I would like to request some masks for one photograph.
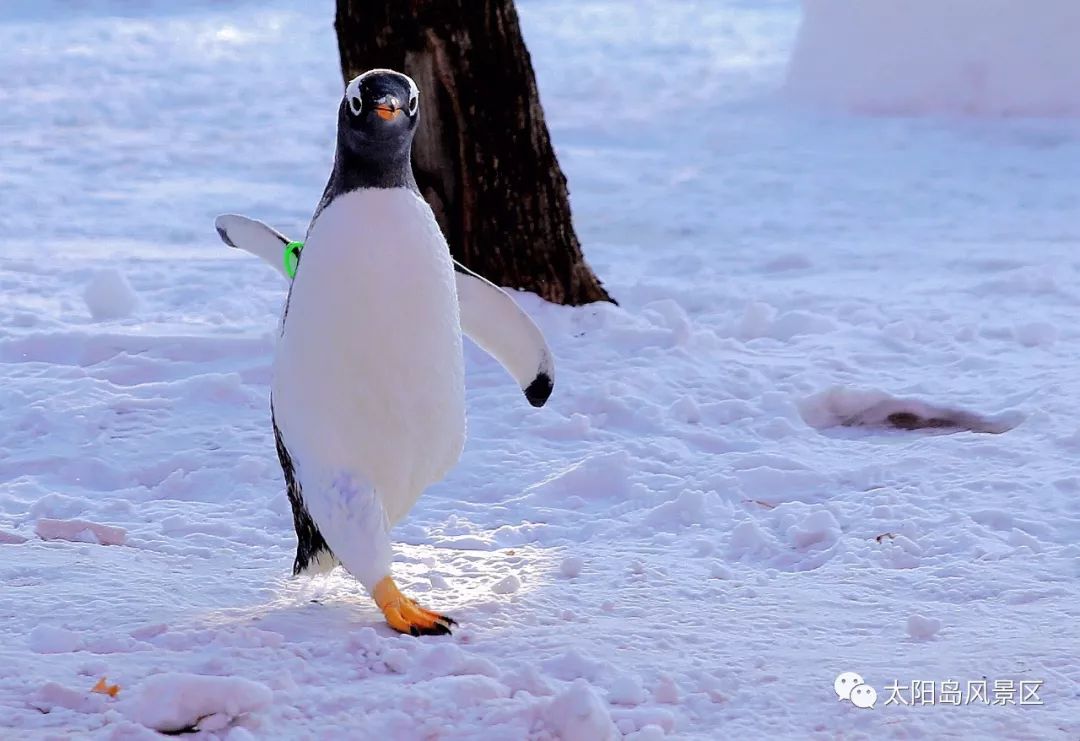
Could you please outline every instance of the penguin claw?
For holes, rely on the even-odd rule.
[[[415,636],[428,635],[452,635],[450,627],[458,624],[453,619],[428,610],[417,605],[414,601],[400,593],[391,577],[386,577],[378,583],[373,591],[373,597],[382,611],[389,626],[395,630]]]
[[[426,609],[422,607],[408,597],[403,598],[410,604],[412,608],[416,610],[429,620],[446,628],[446,632],[450,632],[449,629],[458,624],[454,619]]]
[[[437,622],[430,627],[420,628],[414,625],[410,627],[410,632],[413,636],[428,635],[452,635],[451,630],[444,624],[440,622]]]

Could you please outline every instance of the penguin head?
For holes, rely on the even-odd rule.
[[[408,149],[419,120],[419,91],[414,81],[404,74],[388,69],[373,69],[358,76],[349,82],[339,108],[339,137],[343,145],[353,153],[370,160],[386,159]]]

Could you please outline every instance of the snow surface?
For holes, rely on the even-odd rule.
[[[138,305],[138,298],[125,276],[114,268],[98,272],[92,277],[84,292],[84,298],[91,316],[97,320],[119,319],[129,317]]]
[[[142,683],[136,696],[121,704],[122,711],[136,722],[148,728],[165,732],[176,732],[195,727],[206,729],[211,718],[215,730],[227,727],[240,717],[270,705],[274,694],[265,685],[238,677],[225,677],[178,673],[164,673],[151,676]]]
[[[35,534],[43,540],[67,540],[71,541],[95,543],[102,545],[123,545],[126,539],[126,532],[121,528],[109,526],[77,519],[71,520],[58,520],[41,517],[36,520],[35,527]]]
[[[327,176],[340,83],[330,9],[295,0],[257,3],[13,0],[0,7],[0,225],[7,236],[0,278],[0,738],[154,739],[143,715],[124,713],[136,699],[159,718],[208,711],[203,738],[638,738],[1080,738],[1080,533],[1079,310],[1080,126],[1072,122],[858,118],[794,109],[779,99],[800,16],[795,2],[522,0],[519,8],[587,257],[622,304],[569,309],[518,296],[546,333],[560,368],[550,404],[536,411],[492,358],[467,347],[469,438],[463,460],[397,527],[399,583],[410,595],[462,622],[452,639],[395,636],[349,577],[288,578],[294,539],[269,425],[267,397],[275,328],[285,291],[275,270],[220,244],[211,224],[220,211],[240,211],[301,235]],[[846,405],[861,394],[1019,421],[1002,434],[920,432],[807,423],[806,400],[828,392]],[[888,707],[888,682],[1042,679],[1041,706]],[[146,691],[173,674],[245,680],[269,691],[269,704],[194,707],[180,691],[148,701]],[[96,321],[88,313],[84,289],[103,268],[120,273],[139,299],[130,316]],[[126,531],[124,546],[39,539],[40,520],[81,520]],[[837,701],[832,684],[840,671],[856,671],[880,697],[872,710]],[[86,696],[101,676],[121,687],[118,697]]]
[[[838,0],[803,0],[804,16],[789,68],[788,91],[797,99],[865,112],[903,114],[947,113],[973,115],[1080,116],[1080,87],[1076,73],[1080,66],[1080,5],[1073,0]]]

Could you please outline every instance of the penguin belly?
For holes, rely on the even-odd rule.
[[[465,436],[464,375],[460,320],[453,265],[446,243],[428,205],[415,193],[402,189],[360,189],[335,198],[313,222],[286,307],[275,359],[272,398],[275,421],[294,464],[305,504],[336,554],[353,525],[362,532],[376,525],[366,520],[379,517],[368,501],[356,506],[356,496],[374,498],[387,528],[405,516],[425,487],[441,479],[459,459]]]

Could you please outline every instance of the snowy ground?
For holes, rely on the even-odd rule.
[[[858,118],[792,107],[778,98],[799,17],[796,3],[745,0],[623,3],[606,0],[522,0],[520,11],[587,256],[622,305],[561,309],[522,295],[559,357],[556,391],[548,407],[534,411],[492,359],[468,348],[470,437],[461,465],[423,498],[398,532],[402,588],[462,622],[453,639],[397,637],[350,578],[287,579],[294,543],[266,409],[274,331],[285,288],[271,268],[221,246],[210,224],[219,211],[241,211],[300,235],[326,178],[340,83],[329,9],[294,0],[259,3],[14,0],[0,8],[0,226],[6,238],[0,278],[0,738],[141,738],[175,714],[203,715],[208,738],[599,739],[612,727],[635,738],[1080,738],[1080,373],[1080,256],[1080,123],[1043,121]],[[994,415],[1017,427],[1001,435],[916,433],[827,425],[881,400],[859,389]],[[886,706],[892,681],[1043,681],[1036,705]],[[128,318],[93,320],[83,292],[103,269],[126,276],[139,300]],[[112,546],[37,538],[59,528],[47,519],[80,519],[125,529],[126,543]],[[863,710],[835,698],[833,678],[855,670],[879,693],[876,708]],[[121,687],[115,699],[87,692],[103,675]],[[223,676],[217,684],[169,673]]]
[[[833,0],[802,0],[803,18],[793,53],[787,89],[792,98],[820,101],[845,110],[897,114],[957,113],[983,115],[1080,116],[1080,89],[1075,72],[1080,65],[1080,6],[1073,0],[1039,0],[1037,13],[1028,0],[874,0],[867,2],[837,2]]]

